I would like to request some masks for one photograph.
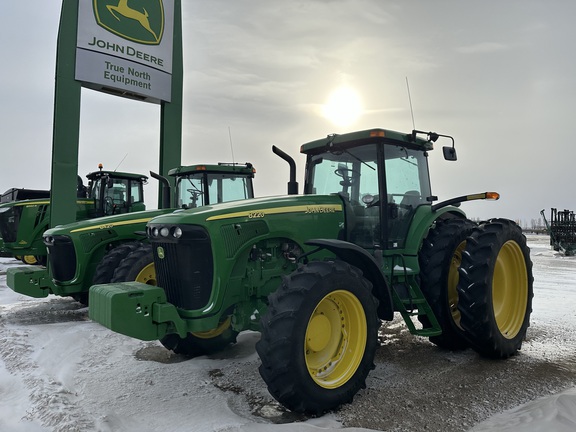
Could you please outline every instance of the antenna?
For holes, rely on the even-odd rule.
[[[413,110],[410,91],[408,79],[406,76],[406,82],[408,95],[410,107],[411,117],[412,119],[413,129],[417,129],[415,127],[415,123]]]
[[[115,173],[116,171],[119,167],[123,161],[124,161],[128,154],[127,152],[126,154],[122,159],[114,170]]]
[[[232,158],[233,164],[235,164],[235,160],[234,156],[233,147],[232,143],[231,130],[230,126],[228,126],[229,138],[231,148]]]

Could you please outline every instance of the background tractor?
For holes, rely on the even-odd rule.
[[[13,256],[27,257],[23,260],[28,264],[46,264],[46,248],[42,240],[43,233],[48,229],[50,217],[50,203],[48,191],[35,191],[35,194],[26,193],[17,194],[15,201],[0,205],[0,235],[3,241],[3,250]],[[98,171],[87,174],[88,186],[84,186],[80,176],[77,183],[76,218],[78,220],[145,210],[143,187],[147,180],[147,176],[139,174],[102,170],[101,164]],[[30,197],[30,199],[21,199],[25,197]],[[44,198],[38,196],[43,194]]]
[[[499,198],[495,192],[466,195],[440,202],[432,195],[427,157],[436,140],[446,135],[416,131],[404,133],[381,129],[374,129],[326,137],[300,146],[307,159],[303,194],[298,196],[294,160],[274,146],[273,151],[291,164],[288,196],[261,198],[159,215],[147,224],[147,233],[152,249],[158,287],[136,281],[96,285],[90,289],[90,317],[112,330],[142,340],[159,340],[167,348],[190,356],[215,352],[235,342],[238,332],[249,329],[262,332],[256,348],[261,361],[259,371],[271,394],[289,410],[318,414],[349,402],[363,386],[373,364],[381,321],[390,321],[398,311],[413,334],[429,337],[434,344],[447,349],[471,348],[489,358],[506,358],[519,351],[529,325],[533,292],[532,265],[522,230],[508,219],[493,219],[477,224],[468,219],[458,205],[464,201]],[[446,160],[457,160],[453,141],[442,149]]]
[[[17,292],[34,297],[44,297],[50,294],[70,296],[83,303],[88,305],[88,291],[91,285],[110,282],[116,270],[120,270],[120,276],[127,278],[134,270],[138,276],[144,268],[135,268],[144,259],[150,264],[152,260],[152,253],[147,241],[145,231],[146,223],[155,216],[172,212],[177,208],[184,209],[206,206],[215,203],[253,198],[253,179],[255,171],[251,164],[221,164],[213,165],[200,165],[184,166],[170,170],[169,175],[176,178],[176,187],[174,191],[174,208],[170,201],[171,192],[168,180],[154,173],[150,174],[162,182],[164,188],[162,209],[143,211],[127,214],[111,211],[108,216],[80,221],[52,228],[45,232],[42,246],[48,250],[49,269],[37,268],[11,268],[7,278],[8,286]],[[151,284],[155,283],[154,266],[149,264],[139,278]],[[133,251],[141,260],[129,266],[125,262],[120,269],[118,264]],[[118,202],[110,202],[109,209],[115,210]]]
[[[31,199],[49,198],[51,192],[47,190],[39,190],[19,188],[11,188],[1,195],[0,196],[0,212],[2,208],[9,207],[7,203],[12,203],[16,201],[21,201]],[[12,257],[14,256],[9,250],[4,248],[4,243],[1,236],[1,230],[0,233],[0,257]],[[37,259],[33,256],[25,257],[16,256],[25,261],[29,259],[35,263]]]

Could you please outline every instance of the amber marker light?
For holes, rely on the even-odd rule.
[[[500,198],[500,194],[496,192],[486,192],[486,199],[497,200]]]
[[[370,137],[385,137],[385,134],[383,130],[374,130],[370,132]]]

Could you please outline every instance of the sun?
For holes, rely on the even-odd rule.
[[[363,110],[359,94],[353,89],[349,87],[342,86],[331,92],[326,103],[323,106],[322,115],[336,125],[339,126],[346,127],[351,125],[356,122],[362,113]]]

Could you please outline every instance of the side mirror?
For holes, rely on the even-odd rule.
[[[443,152],[445,160],[450,161],[456,161],[457,159],[456,151],[454,147],[444,146],[443,148]]]

